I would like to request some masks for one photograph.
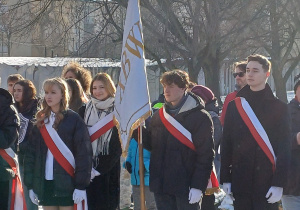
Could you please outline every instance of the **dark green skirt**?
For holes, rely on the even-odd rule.
[[[44,199],[39,202],[39,205],[46,206],[73,206],[74,204],[74,202],[72,196],[66,197],[61,197],[55,196],[54,191],[54,182],[51,180],[45,180],[44,183],[44,187],[43,198]]]

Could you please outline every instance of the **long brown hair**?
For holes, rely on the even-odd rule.
[[[63,112],[67,110],[69,105],[69,98],[68,87],[66,83],[62,78],[56,77],[57,78],[53,78],[45,80],[43,84],[43,91],[47,90],[51,88],[55,85],[61,90],[62,96],[62,100],[61,100],[59,112],[55,114],[55,119],[53,127],[55,129],[57,129],[58,125],[63,118],[64,117]],[[51,112],[51,108],[47,103],[44,97],[43,97],[40,109],[39,110],[36,114],[36,124],[38,128],[41,128],[44,124],[49,122],[44,122],[45,119],[49,118]]]
[[[115,97],[116,89],[114,83],[109,74],[105,73],[99,73],[97,74],[96,74],[91,83],[90,88],[90,92],[92,96],[93,94],[93,85],[94,81],[98,80],[103,82],[105,88],[108,93],[109,97]]]
[[[34,85],[31,81],[26,79],[27,80],[21,80],[15,83],[14,86],[18,84],[23,87],[22,98],[22,102],[16,102],[16,106],[18,111],[22,113],[23,112],[28,109],[28,108],[31,104],[33,99],[36,99],[36,89]],[[21,105],[22,103],[22,107]]]

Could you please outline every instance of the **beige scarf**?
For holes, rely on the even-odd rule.
[[[97,99],[92,97],[90,101],[87,103],[85,113],[84,120],[87,126],[91,127],[100,120],[104,117],[109,114],[113,111],[114,103],[114,97],[111,97],[103,101],[101,101]],[[108,155],[109,153],[109,145],[112,133],[112,129],[111,129],[101,136],[96,140],[92,142],[93,153],[93,157],[94,161],[99,155]],[[97,167],[98,163],[93,167]]]

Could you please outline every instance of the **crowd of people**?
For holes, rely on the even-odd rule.
[[[281,201],[284,210],[300,210],[300,80],[296,78],[294,90],[295,98],[287,105],[274,96],[267,82],[271,69],[271,63],[266,57],[257,54],[248,56],[247,60],[235,63],[233,73],[236,83],[236,90],[226,96],[220,115],[217,99],[212,91],[207,87],[191,82],[187,73],[181,70],[174,70],[163,73],[160,79],[163,91],[158,100],[152,103],[152,116],[147,120],[143,129],[143,156],[145,192],[146,209],[171,210],[215,210],[215,195],[223,190],[226,194],[223,204],[231,200],[235,210],[277,210]],[[113,117],[116,87],[110,76],[105,73],[98,73],[92,78],[91,73],[77,63],[71,62],[63,68],[61,77],[46,79],[43,84],[42,95],[38,95],[33,83],[17,74],[11,75],[7,78],[7,90],[0,89],[0,209],[26,209],[38,209],[38,205],[47,210],[69,209],[114,210],[119,209],[120,197],[120,173],[122,165],[131,175],[132,194],[135,210],[140,209],[140,173],[137,130],[133,134],[124,164],[120,162],[122,150],[117,129],[112,122]],[[10,157],[15,157],[17,167],[13,167]],[[18,199],[15,192],[20,192],[24,199]],[[16,184],[19,179],[21,187]]]

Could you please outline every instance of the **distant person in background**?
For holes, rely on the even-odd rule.
[[[7,89],[9,92],[9,93],[13,95],[13,87],[15,83],[21,80],[25,80],[24,79],[20,74],[11,74],[13,75],[9,75],[7,79]]]
[[[130,142],[128,150],[128,154],[125,163],[124,161],[124,166],[126,169],[131,175],[131,182],[133,194],[134,208],[134,210],[139,210],[141,209],[140,190],[140,175],[139,170],[140,172],[139,165],[139,150],[137,141],[133,137]],[[149,210],[155,210],[156,208],[154,197],[154,193],[150,192],[149,185],[149,176],[150,158],[151,154],[148,150],[144,149],[143,150],[143,154],[144,176],[145,194],[146,208]]]
[[[70,98],[69,104],[69,108],[74,111],[78,113],[80,107],[81,107],[88,102],[88,99],[84,93],[82,87],[80,83],[77,79],[69,78],[70,79],[66,79],[66,81],[68,85],[69,94]]]
[[[234,65],[234,70],[233,77],[234,77],[236,82],[235,87],[235,91],[228,94],[225,99],[223,106],[221,115],[220,120],[223,127],[224,124],[225,116],[228,104],[231,101],[236,97],[237,92],[247,84],[246,78],[245,73],[246,75],[246,69],[247,63],[246,61],[242,61],[240,62],[236,62]]]
[[[90,95],[90,86],[92,79],[91,72],[86,69],[76,62],[69,62],[63,69],[62,73],[62,77],[66,79],[73,78],[73,79],[77,79],[80,83],[86,95]]]
[[[28,149],[28,144],[29,140],[33,127],[33,123],[32,119],[33,119],[37,111],[38,101],[36,97],[36,89],[33,83],[29,80],[20,80],[14,84],[13,90],[13,94],[15,101],[15,105],[19,114],[20,122],[19,137],[16,145],[19,163],[20,173],[22,180],[24,180],[24,156]],[[38,209],[38,208],[30,199],[28,190],[23,183],[23,187],[27,208],[31,210]]]
[[[300,80],[298,80],[294,86],[295,98],[291,100],[291,101],[288,105],[290,115],[291,119],[291,130],[292,134],[290,151],[291,155],[291,162],[290,169],[288,173],[288,179],[287,186],[284,188],[282,200],[283,210],[300,210]],[[296,76],[296,80],[299,79],[300,75]]]
[[[201,85],[195,85],[191,90],[191,92],[201,97],[205,103],[205,109],[211,116],[213,122],[214,130],[214,135],[215,157],[214,164],[215,162],[215,167],[217,174],[218,178],[219,177],[220,165],[220,154],[218,151],[219,146],[222,138],[222,126],[218,116],[219,112],[219,108],[218,106],[217,99],[209,88]],[[214,205],[215,201],[215,196],[212,192],[212,194],[205,194],[203,197],[201,207],[202,210],[213,210],[215,209]]]
[[[193,88],[194,87],[198,84],[195,83],[190,81],[189,82],[188,86],[187,91],[191,91]]]

